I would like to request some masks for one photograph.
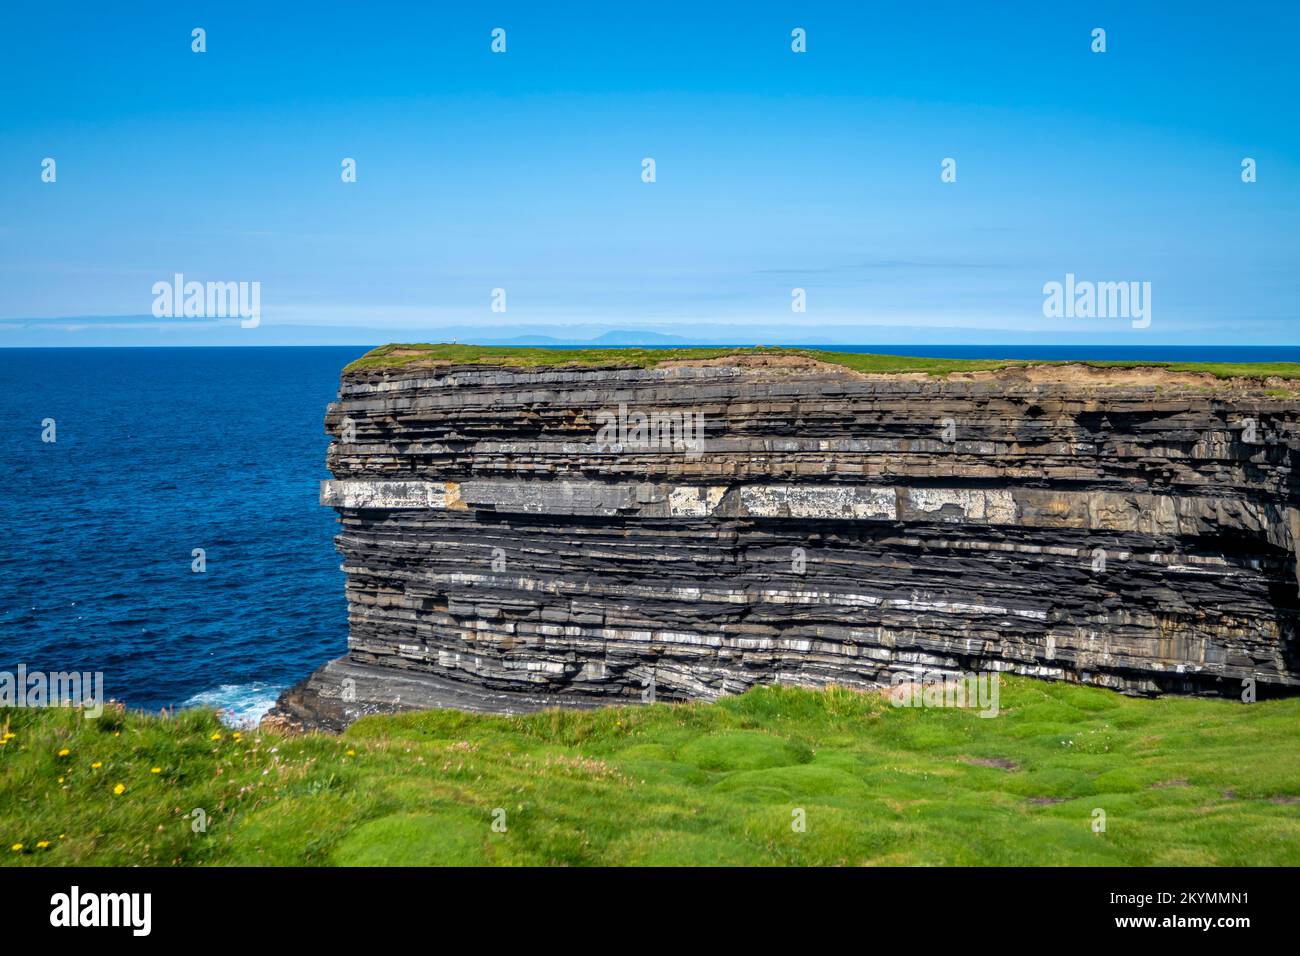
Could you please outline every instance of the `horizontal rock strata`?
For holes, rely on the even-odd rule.
[[[810,361],[778,362],[738,359],[651,368],[455,366],[369,370],[347,374],[325,421],[334,436],[321,502],[338,509],[350,614],[349,664],[372,672],[422,675],[479,692],[573,701],[710,698],[765,682],[880,687],[900,672],[995,670],[1101,685],[1132,693],[1221,693],[1239,697],[1247,680],[1263,694],[1300,688],[1296,648],[1298,503],[1293,467],[1300,440],[1300,400],[1275,388],[1164,372],[1045,367],[949,376],[869,375]]]

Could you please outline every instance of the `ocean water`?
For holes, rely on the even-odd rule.
[[[326,476],[323,413],[336,394],[340,370],[366,348],[0,349],[0,670],[103,671],[105,694],[139,708],[208,703],[250,721],[271,706],[278,691],[345,650],[347,627],[340,558],[334,549],[335,512],[318,504],[318,482]],[[42,421],[55,419],[56,442],[42,443]],[[192,571],[194,548],[206,551],[206,572]]]
[[[334,551],[335,514],[318,505],[318,481],[326,477],[323,414],[336,393],[340,369],[366,347],[290,348],[0,349],[0,670],[103,671],[105,694],[140,708],[201,703],[227,710],[233,720],[254,721],[284,688],[346,648],[346,609],[338,554]],[[1179,361],[1300,361],[1300,347],[839,346],[845,350],[954,357]],[[56,442],[42,442],[43,420],[55,419]],[[206,572],[192,571],[194,548],[206,551]]]

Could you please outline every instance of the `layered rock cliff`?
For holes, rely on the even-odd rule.
[[[1279,383],[1148,369],[1036,366],[951,374],[869,374],[799,356],[751,354],[700,361],[666,361],[652,367],[421,364],[349,370],[325,422],[334,437],[321,503],[337,508],[350,614],[349,653],[283,698],[280,711],[294,718],[341,723],[367,710],[439,705],[510,711],[551,703],[708,698],[768,682],[886,686],[897,672],[995,670],[1101,685],[1132,693],[1240,693],[1248,680],[1263,694],[1300,688],[1296,546],[1300,525],[1294,463],[1300,447],[1300,400]]]

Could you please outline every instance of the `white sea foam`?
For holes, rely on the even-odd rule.
[[[183,707],[210,707],[218,710],[220,720],[228,726],[239,728],[255,728],[261,718],[271,709],[284,686],[258,682],[244,684],[224,684],[194,695],[184,702]]]

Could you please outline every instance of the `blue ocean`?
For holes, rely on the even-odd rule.
[[[268,708],[280,690],[346,649],[347,620],[340,560],[334,549],[335,513],[316,502],[328,442],[322,423],[326,406],[335,396],[341,367],[367,350],[367,346],[280,348],[0,349],[0,457],[3,473],[0,511],[0,670],[103,671],[105,694],[138,708],[207,703],[230,711],[235,719],[253,720]],[[1300,361],[1300,347],[853,346],[843,350],[950,357],[1181,361]],[[204,549],[206,570],[193,571],[194,549]],[[54,419],[54,442],[42,441],[46,419]]]
[[[103,671],[105,695],[144,709],[203,702],[251,719],[270,706],[278,691],[346,648],[347,622],[340,559],[334,550],[335,513],[316,503],[328,440],[322,428],[326,404],[335,397],[341,368],[366,348],[0,349],[0,456],[4,472],[0,558],[0,669]],[[45,419],[55,420],[55,442],[42,442]],[[206,554],[206,571],[192,571],[196,547]]]

